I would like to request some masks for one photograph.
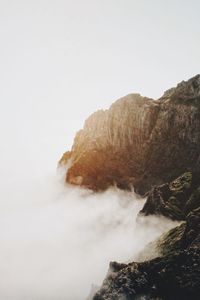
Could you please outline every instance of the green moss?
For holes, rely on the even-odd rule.
[[[187,172],[185,173],[181,176],[176,179],[171,183],[170,184],[170,190],[174,193],[172,194],[177,194],[179,192],[187,190],[190,188],[191,188],[192,178],[192,174],[191,172]]]

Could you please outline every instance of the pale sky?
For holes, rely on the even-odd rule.
[[[0,121],[1,183],[8,177],[12,180],[23,178],[25,169],[30,173],[38,174],[45,170],[53,170],[61,154],[71,146],[75,132],[82,126],[85,118],[97,109],[106,108],[115,100],[129,93],[138,92],[146,96],[157,98],[167,89],[175,85],[180,81],[200,73],[200,23],[199,19],[200,5],[199,0],[170,0],[166,1],[162,0],[62,0],[17,0],[0,0],[0,80],[1,84],[0,93],[1,108],[0,113]]]
[[[85,119],[96,109],[107,108],[117,99],[127,94],[136,92],[156,99],[162,95],[165,90],[175,85],[182,80],[189,78],[200,72],[200,0],[30,0],[0,0],[0,170],[0,299],[14,300],[31,299],[81,299],[88,294],[92,283],[99,284],[105,276],[110,260],[124,262],[133,259],[138,251],[173,225],[163,219],[152,218],[148,221],[141,222],[137,228],[136,216],[143,204],[135,198],[134,193],[124,193],[110,190],[103,194],[89,194],[85,191],[65,186],[56,172],[57,162],[64,151],[70,149],[76,131],[82,127]]]

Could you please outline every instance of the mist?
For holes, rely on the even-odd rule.
[[[198,1],[191,2],[178,0],[165,2],[140,0],[115,1],[69,0],[49,1],[1,0],[0,5],[0,35],[1,39],[0,56],[1,67],[0,72],[1,83],[0,96],[1,105],[0,114],[0,265],[0,300],[85,300],[90,293],[91,285],[100,285],[107,272],[110,261],[126,262],[140,257],[140,251],[149,243],[176,224],[163,218],[152,217],[138,218],[137,215],[145,200],[139,198],[133,192],[127,193],[114,188],[100,194],[66,185],[62,174],[53,171],[63,152],[70,149],[76,132],[82,127],[85,119],[97,109],[106,109],[117,99],[129,93],[137,92],[157,99],[162,95],[163,91],[173,86],[182,79],[191,77],[199,72],[199,11],[200,5]]]
[[[96,194],[90,191],[64,184],[62,174],[57,173],[46,176],[24,181],[2,191],[2,197],[0,203],[0,280],[0,299],[17,300],[33,300],[37,299],[44,300],[81,300],[86,299],[90,292],[91,285],[99,286],[106,275],[110,261],[126,262],[138,257],[138,254],[146,245],[175,224],[163,218],[149,217],[138,220],[137,215],[145,200],[141,199],[132,192],[125,192],[113,188],[103,193]]]

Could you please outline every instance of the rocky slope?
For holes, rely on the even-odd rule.
[[[96,112],[87,119],[83,129],[77,133],[71,151],[66,152],[60,160],[60,164],[70,166],[66,175],[66,181],[72,184],[83,186],[97,191],[105,189],[114,184],[123,189],[128,189],[134,186],[135,190],[141,195],[146,193],[147,200],[139,215],[161,215],[174,220],[179,220],[181,224],[167,233],[153,244],[159,251],[159,257],[147,261],[122,264],[115,262],[111,263],[108,274],[101,287],[92,299],[97,300],[179,300],[200,300],[200,294],[200,74],[188,80],[182,82],[175,87],[165,92],[163,96],[157,100],[143,97],[138,94],[131,94],[115,102],[108,110]],[[152,244],[145,251],[151,251]]]
[[[157,201],[157,194],[151,193],[143,209],[143,213],[150,214],[155,213],[176,217],[183,220],[181,224],[162,236],[155,244],[160,253],[159,257],[148,261],[140,262],[134,262],[127,264],[119,264],[115,262],[111,263],[108,274],[100,289],[93,298],[93,300],[133,300],[137,299],[162,300],[196,300],[200,299],[200,177],[195,174],[190,173],[186,173],[176,180],[168,184],[170,192],[167,197],[164,186],[157,188],[165,195],[167,200],[161,201]],[[175,197],[170,194],[178,195],[177,201],[173,201]],[[181,211],[181,215],[176,213],[177,208]],[[167,205],[160,205],[161,202],[167,203]],[[172,208],[175,204],[175,209]],[[154,205],[158,203],[158,206]]]
[[[186,171],[200,171],[200,74],[188,80],[182,82],[175,87],[167,91],[160,99],[156,100],[140,96],[139,94],[131,94],[118,100],[107,110],[101,110],[96,112],[87,119],[83,129],[78,132],[75,138],[71,152],[67,152],[61,160],[62,165],[66,163],[70,157],[70,167],[67,173],[66,178],[67,182],[96,190],[103,190],[110,186],[116,184],[119,188],[126,189],[133,185],[138,193],[143,194],[148,191],[153,185],[157,185],[172,180]]]
[[[180,221],[185,219],[187,215],[190,211],[199,207],[200,189],[200,173],[195,173],[187,172],[182,175],[170,183],[166,183],[162,185],[153,187],[151,191],[148,194],[147,200],[143,208],[140,213],[146,215],[162,215],[171,219]]]

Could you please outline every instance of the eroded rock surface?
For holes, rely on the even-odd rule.
[[[107,110],[97,111],[86,120],[84,128],[77,133],[71,151],[65,153],[61,159],[59,164],[70,166],[66,175],[66,181],[72,184],[83,186],[97,191],[105,189],[114,184],[123,189],[130,189],[133,185],[137,193],[147,195],[147,200],[140,214],[146,215],[162,215],[171,219],[181,221],[180,225],[172,229],[158,240],[155,245],[159,251],[160,256],[151,260],[126,264],[111,263],[108,274],[100,289],[94,296],[93,300],[137,300],[141,299],[158,300],[200,300],[200,295],[200,74],[188,80],[181,82],[176,87],[166,91],[160,99],[156,100],[144,97],[138,94],[131,94],[118,100]]]
[[[158,100],[143,97],[138,94],[131,94],[118,100],[107,110],[100,110],[91,115],[86,121],[83,129],[78,132],[75,138],[73,146],[70,153],[71,165],[67,173],[66,178],[67,182],[80,185],[96,190],[103,190],[114,184],[123,189],[129,189],[132,184],[138,193],[143,194],[151,189],[152,186],[161,184],[165,182],[173,179],[187,171],[200,171],[200,74],[187,81],[184,81],[168,91]],[[63,163],[67,162],[68,154],[60,161]]]
[[[169,184],[168,183],[158,186],[153,187],[151,191],[148,194],[147,200],[143,208],[140,213],[146,215],[162,215],[170,218],[174,220],[184,220],[189,212],[193,209],[199,207],[200,203],[200,173],[186,172],[176,179]]]
[[[129,264],[119,264],[115,262],[111,263],[108,274],[101,287],[92,300],[134,300],[138,299],[182,300],[200,299],[200,192],[200,177],[196,174],[186,173],[172,182],[157,188],[161,191],[162,202],[158,197],[157,193],[151,193],[151,202],[148,198],[144,207],[148,208],[152,207],[151,213],[160,213],[173,218],[178,215],[174,207],[175,213],[173,211],[174,200],[170,193],[182,191],[175,205],[180,205],[183,212],[182,220],[184,220],[180,225],[172,229],[156,241],[156,246],[161,256],[151,260],[142,262],[133,262]],[[162,204],[158,206],[159,210],[155,212],[155,203]],[[166,198],[168,205],[172,205],[169,213],[169,208],[165,206]]]

